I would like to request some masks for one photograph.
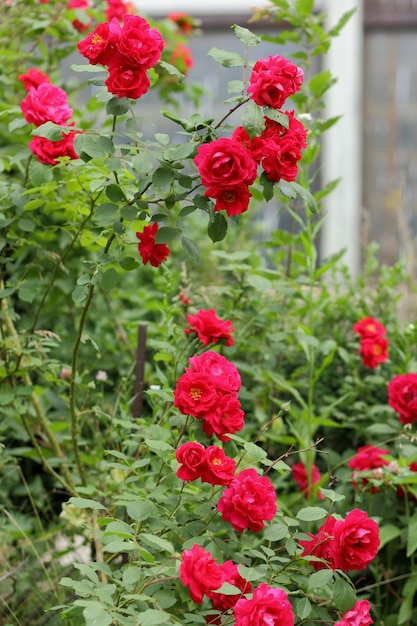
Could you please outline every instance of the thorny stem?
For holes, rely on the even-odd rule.
[[[231,115],[239,108],[244,104],[245,104],[249,101],[249,97],[246,98],[240,101],[226,113],[214,127],[215,130],[219,128],[230,115]]]

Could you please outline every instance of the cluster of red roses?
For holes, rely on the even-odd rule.
[[[73,160],[79,158],[74,149],[74,139],[76,131],[71,130],[68,121],[72,115],[72,110],[69,106],[66,92],[51,83],[49,77],[36,68],[30,68],[27,73],[18,76],[28,93],[26,97],[21,104],[21,109],[27,122],[32,123],[37,127],[49,121],[69,127],[68,132],[62,132],[62,140],[52,141],[44,137],[36,136],[29,142],[29,147],[34,155],[43,163],[56,166],[58,157],[68,157]]]
[[[105,83],[109,92],[120,98],[125,97],[136,99],[144,95],[149,90],[150,80],[146,71],[154,66],[160,58],[163,47],[163,40],[159,31],[155,28],[151,28],[148,22],[138,15],[124,14],[122,27],[116,18],[112,18],[109,22],[100,23],[86,38],[78,43],[78,48],[81,54],[88,59],[91,65],[100,64],[108,69],[109,75]]]
[[[190,595],[194,602],[201,603],[205,595],[211,599],[215,610],[224,613],[232,608],[236,626],[252,625],[254,626],[263,623],[262,616],[267,615],[269,619],[268,623],[284,626],[294,626],[294,615],[287,595],[282,589],[270,587],[262,582],[254,591],[250,599],[241,596],[252,591],[252,585],[239,574],[238,566],[229,560],[219,565],[210,552],[196,544],[189,550],[184,550],[180,567],[180,576],[183,584],[189,587]],[[231,584],[241,591],[235,595],[227,595],[215,592],[226,582]],[[219,613],[206,617],[206,623],[211,624],[221,624]]]
[[[203,185],[207,188],[205,195],[215,199],[215,211],[225,210],[229,216],[246,212],[250,197],[249,187],[256,178],[258,165],[261,165],[268,179],[274,182],[295,180],[298,170],[298,163],[301,158],[301,150],[306,147],[306,130],[298,119],[294,118],[294,112],[285,112],[287,124],[283,125],[266,115],[264,119],[264,129],[259,136],[251,138],[243,127],[238,127],[230,138],[220,138],[207,144],[201,144],[194,160],[200,173]],[[256,62],[253,68],[248,89],[249,97],[260,106],[279,110],[287,98],[299,90],[303,80],[303,70],[279,55],[274,56],[270,55],[267,59],[261,59]]]
[[[340,569],[345,572],[352,570],[364,570],[376,555],[380,544],[379,533],[379,528],[376,522],[370,518],[365,512],[358,509],[352,509],[344,520],[337,520],[334,516],[330,515],[319,529],[316,535],[308,533],[312,540],[300,540],[299,542],[304,548],[303,557],[312,556],[321,559],[310,562],[316,571],[327,568]]]
[[[379,322],[372,317],[368,317],[358,321],[353,326],[354,331],[360,336],[360,348],[359,353],[362,357],[362,361],[364,366],[375,369],[381,363],[385,362],[388,358],[388,341],[385,337],[386,333],[385,327]]]

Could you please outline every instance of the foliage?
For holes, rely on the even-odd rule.
[[[152,86],[162,100],[161,115],[172,122],[172,134],[150,133],[152,123],[142,117],[134,101],[107,93],[102,68],[82,63],[74,51],[81,36],[71,22],[87,17],[58,0],[48,3],[31,2],[31,16],[23,15],[19,1],[8,5],[0,32],[2,63],[1,83],[6,94],[0,108],[2,225],[1,246],[1,438],[0,539],[2,623],[134,625],[207,623],[219,616],[207,599],[198,607],[179,577],[181,554],[199,544],[221,563],[231,559],[254,589],[263,583],[285,590],[292,604],[296,624],[334,623],[360,599],[370,599],[374,623],[392,626],[415,622],[417,523],[415,504],[417,475],[409,467],[417,458],[413,427],[402,427],[387,401],[387,383],[394,375],[416,370],[416,330],[397,315],[398,286],[404,279],[402,266],[379,268],[370,249],[361,276],[352,279],[340,262],[341,255],[319,260],[317,242],[323,218],[319,216],[320,201],[337,183],[319,189],[320,136],[338,120],[326,119],[323,96],[335,81],[328,72],[312,73],[313,57],[325,53],[349,16],[328,34],[323,28],[324,15],[313,13],[311,0],[275,0],[267,14],[255,10],[254,17],[288,22],[289,28],[264,38],[280,47],[290,41],[298,48],[291,57],[305,69],[304,86],[291,98],[309,132],[297,181],[272,181],[263,173],[251,188],[250,210],[238,216],[215,211],[193,161],[200,146],[230,135],[230,113],[242,111],[242,124],[251,139],[263,131],[263,115],[284,125],[283,112],[260,107],[247,97],[247,47],[256,48],[261,38],[243,26],[234,25],[237,51],[211,49],[209,62],[242,69],[242,81],[231,81],[222,120],[197,112],[201,87],[189,85],[167,56],[151,70]],[[243,380],[239,398],[245,413],[245,427],[221,445],[240,471],[251,468],[269,479],[278,495],[278,512],[261,532],[233,530],[215,508],[224,486],[178,479],[176,449],[187,440],[213,445],[200,420],[185,416],[173,405],[173,392],[191,357],[207,350],[188,329],[187,314],[210,308],[234,323],[234,345],[213,347],[236,365]],[[380,524],[381,552],[364,571],[347,573],[339,569],[317,569],[302,556],[302,544],[332,513],[339,521],[355,507],[366,511]],[[62,159],[55,167],[39,162],[27,147],[33,135],[60,140],[63,126],[48,122],[33,130],[23,118],[19,105],[25,94],[17,76],[35,66],[68,92],[74,113],[77,160]],[[373,371],[362,365],[352,324],[371,314],[386,326],[390,359]],[[388,448],[389,463],[379,475],[365,470],[353,486],[348,461],[366,444]],[[143,232],[150,219],[159,226],[154,243],[168,245],[172,255],[158,268],[143,265],[134,233]],[[170,20],[158,22],[169,53],[186,39]],[[307,471],[306,493],[296,485],[290,468],[301,459]],[[266,204],[290,228],[265,229]],[[178,92],[191,99],[197,110],[187,119],[176,103]],[[89,10],[93,20],[103,22],[104,3],[96,1]],[[243,591],[225,582],[219,592],[231,597]],[[312,478],[316,463],[322,474],[318,485]],[[233,623],[233,616],[226,612],[220,623]],[[70,56],[72,69],[61,71]],[[79,76],[92,76],[80,87]],[[82,551],[73,556],[76,542]]]

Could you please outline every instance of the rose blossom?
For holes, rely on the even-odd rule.
[[[312,488],[316,483],[320,482],[321,476],[319,470],[315,464],[312,465],[311,472],[311,484],[309,490],[309,480],[307,471],[304,463],[300,462],[293,465],[292,470],[292,474],[294,479],[298,484],[306,497],[310,497],[308,496],[311,495]],[[325,499],[322,493],[318,493],[318,497],[321,499]]]
[[[380,542],[379,535],[379,528],[376,522],[368,517],[366,513],[358,509],[351,510],[344,520],[337,520],[334,525],[333,531],[334,537],[330,544],[330,549],[335,567],[332,569],[338,568],[345,572],[352,570],[364,570],[377,554]]]
[[[201,354],[189,358],[189,363],[193,371],[203,373],[210,377],[218,389],[228,392],[238,392],[241,386],[241,378],[236,366],[223,356],[213,351],[208,351]]]
[[[204,596],[208,593],[221,587],[225,575],[221,568],[217,563],[210,552],[206,551],[200,546],[196,544],[189,550],[184,550],[182,554],[182,561],[180,565],[180,577],[183,584],[189,587],[190,595],[192,599],[195,603],[201,604]]]
[[[218,211],[225,210],[228,216],[233,216],[241,214],[247,211],[251,195],[247,185],[243,184],[236,184],[238,185],[215,186],[209,187],[206,191],[204,195],[215,199],[214,211]]]
[[[209,411],[203,412],[201,416],[203,419],[202,425],[203,429],[208,436],[214,434],[222,441],[229,441],[227,434],[232,434],[243,429],[244,425],[244,412],[241,408],[240,401],[235,393],[224,393],[217,398],[217,403]]]
[[[194,161],[201,175],[202,183],[205,187],[212,187],[243,184],[248,185],[252,184],[256,178],[257,170],[256,163],[251,157],[245,149],[239,142],[229,138],[221,138],[211,142],[200,145]]]
[[[161,35],[156,28],[151,28],[148,22],[143,18],[137,15],[125,14],[123,17],[123,24],[118,43],[118,49],[125,59],[126,65],[139,65],[144,69],[148,69],[155,65],[159,59],[161,55],[163,47],[163,40]]]
[[[341,620],[335,623],[334,626],[369,626],[374,623],[370,615],[370,604],[368,600],[358,600],[352,609],[344,614]]]
[[[153,222],[152,224],[146,225],[141,233],[136,232],[136,237],[139,239],[138,250],[145,265],[149,262],[153,267],[157,267],[168,258],[170,251],[167,245],[158,243],[155,242],[155,237],[159,227],[158,222]]]
[[[72,110],[69,106],[66,92],[57,86],[44,82],[36,88],[30,87],[27,95],[21,104],[21,109],[27,122],[39,126],[48,121],[58,124],[65,124],[72,115]]]
[[[395,376],[388,384],[388,403],[399,415],[399,421],[405,424],[414,423],[417,419],[417,373],[409,373]]]
[[[390,462],[382,457],[389,455],[389,449],[382,449],[372,445],[367,445],[358,448],[356,455],[347,463],[348,467],[355,470],[364,471],[388,465]]]
[[[311,538],[311,540],[300,540],[299,543],[304,549],[302,556],[306,557],[309,555],[322,559],[324,561],[310,561],[316,571],[329,567],[335,569],[334,560],[331,551],[331,544],[333,540],[333,531],[336,520],[331,514],[319,529],[316,536],[311,533],[307,533]]]
[[[170,58],[170,63],[179,70],[182,74],[186,75],[193,66],[194,62],[191,50],[181,42],[178,42],[172,52]]]
[[[69,9],[73,8],[80,9],[86,11],[90,6],[89,0],[70,0],[67,6]],[[84,23],[77,19],[72,22],[73,27],[80,32],[82,32],[86,30],[90,27],[92,22],[91,19],[88,22]]]
[[[187,13],[181,12],[170,12],[167,17],[177,25],[180,32],[184,35],[188,35],[192,32],[194,24],[194,20]]]
[[[263,157],[261,163],[265,171],[268,179],[277,182],[282,179],[290,182],[296,179],[298,171],[298,162],[302,159],[301,150],[307,146],[306,139],[307,132],[301,122],[294,117],[294,112],[285,112],[289,120],[289,127],[287,129],[277,122],[265,117],[265,130],[261,133]]]
[[[58,141],[52,141],[46,138],[39,136],[34,137],[29,144],[30,149],[40,162],[50,165],[57,165],[59,157],[69,157],[71,160],[78,159],[78,156],[74,149],[74,139],[76,134],[75,130],[68,133],[62,133],[63,139]]]
[[[236,468],[236,464],[233,459],[225,455],[224,451],[217,446],[210,446],[205,450],[204,463],[201,476],[201,480],[212,485],[229,485],[233,478]]]
[[[234,331],[232,320],[223,320],[218,317],[214,309],[205,310],[201,309],[195,315],[187,314],[187,320],[191,327],[184,330],[186,334],[196,332],[199,339],[205,346],[224,340],[224,345],[229,346],[233,345],[234,341],[230,333]]]
[[[272,588],[262,582],[254,591],[252,598],[242,598],[238,600],[233,610],[236,626],[294,626],[294,616],[291,604],[286,593],[281,588]]]
[[[184,415],[191,415],[199,419],[208,411],[214,409],[219,400],[219,393],[211,378],[204,374],[187,369],[185,373],[178,379],[174,394],[174,404]]]
[[[353,330],[362,338],[370,338],[376,335],[385,335],[386,331],[385,327],[373,317],[367,317],[360,320],[353,325]]]
[[[144,67],[138,65],[129,67],[121,62],[117,62],[109,66],[109,75],[105,82],[109,92],[120,98],[125,97],[134,99],[138,99],[148,91],[150,84],[150,80]],[[119,54],[117,59],[121,58]]]
[[[240,532],[247,528],[255,532],[262,530],[264,526],[264,522],[272,519],[277,511],[276,498],[276,494],[273,485],[267,477],[263,476],[259,476],[255,469],[247,469],[242,471],[233,479],[228,488],[226,488],[217,504],[217,508],[222,514],[222,519],[231,523],[233,529]]]
[[[20,74],[17,79],[22,82],[24,87],[26,91],[29,91],[30,87],[34,87],[36,89],[40,84],[45,83],[49,83],[51,82],[48,76],[36,68],[31,68],[24,74]]]
[[[380,335],[374,335],[376,336],[361,339],[359,353],[362,357],[362,362],[364,366],[374,369],[381,363],[385,362],[389,357],[388,350],[388,343],[387,339]]]
[[[288,97],[300,90],[303,80],[303,70],[288,60],[278,55],[275,56],[269,55],[268,59],[261,59],[256,62],[253,68],[250,78],[250,85],[247,90],[254,102],[259,105],[280,109]]]
[[[117,50],[117,45],[121,30],[120,26],[115,18],[108,23],[101,23],[97,25],[94,31],[88,34],[86,38],[78,43],[78,50],[89,62],[92,65],[98,64],[107,65],[115,55]]]
[[[229,560],[220,565],[224,575],[224,581],[240,589],[241,594],[229,595],[222,594],[215,591],[207,593],[207,596],[212,600],[214,609],[224,612],[235,606],[236,602],[240,599],[242,594],[250,593],[252,590],[252,585],[244,578],[239,573],[238,566]]]
[[[180,446],[175,453],[177,461],[181,464],[176,473],[177,477],[186,481],[191,481],[201,477],[203,469],[205,465],[206,449],[201,443],[193,442],[187,442]]]
[[[116,18],[121,22],[123,17],[126,14],[134,14],[134,7],[132,3],[128,2],[123,2],[123,0],[107,0],[108,5],[105,12],[106,18],[109,21],[114,18]]]

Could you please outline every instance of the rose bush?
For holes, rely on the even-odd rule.
[[[400,270],[387,271],[376,293],[357,281],[332,291],[325,281],[337,267],[335,259],[317,261],[318,203],[333,186],[310,193],[309,187],[317,178],[321,134],[335,122],[325,119],[321,98],[333,81],[327,72],[314,73],[312,50],[325,50],[332,38],[322,29],[322,18],[303,0],[292,9],[283,2],[268,17],[293,21],[308,45],[293,56],[307,71],[280,56],[259,57],[259,37],[244,27],[234,26],[240,53],[211,49],[210,56],[224,67],[236,67],[243,80],[229,82],[230,98],[220,122],[198,111],[186,118],[175,103],[179,91],[196,102],[201,91],[189,86],[173,52],[195,28],[195,21],[176,15],[157,24],[135,14],[129,3],[110,1],[70,7],[68,2],[34,2],[24,28],[18,2],[6,4],[7,28],[0,24],[4,45],[0,50],[6,69],[0,128],[5,148],[0,157],[0,189],[2,194],[1,271],[1,434],[2,511],[0,563],[6,553],[0,598],[11,619],[34,623],[56,622],[57,612],[75,626],[197,623],[294,624],[368,618],[370,612],[358,597],[371,598],[373,615],[388,622],[399,611],[402,623],[413,619],[413,587],[400,576],[388,583],[386,563],[408,565],[415,551],[413,505],[415,451],[411,437],[387,404],[386,384],[390,377],[413,370],[413,342],[400,335],[394,311],[385,306]],[[368,500],[351,486],[349,460],[369,439],[381,451],[398,445],[380,479],[370,475]],[[351,326],[371,313],[381,320],[368,339],[388,336],[391,357],[372,373],[362,370]],[[134,100],[153,89],[164,98],[163,114],[170,133],[151,131]],[[295,228],[273,230],[262,243],[255,239],[266,202],[273,212],[285,213]],[[90,91],[77,100],[75,72],[89,77]],[[61,63],[78,48],[80,55],[68,77],[61,74]],[[73,153],[58,158],[63,134],[74,140]],[[395,503],[383,517],[380,497]],[[79,557],[71,552],[76,542],[84,550]]]

